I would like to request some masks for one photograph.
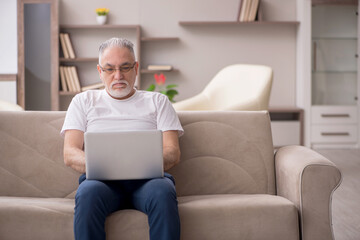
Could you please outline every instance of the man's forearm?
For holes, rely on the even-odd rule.
[[[171,147],[165,147],[163,150],[164,168],[165,171],[168,170],[180,162],[180,153],[179,149]]]
[[[67,149],[64,153],[64,156],[65,164],[68,166],[81,173],[85,173],[86,172],[85,161],[85,155],[84,151],[81,150],[76,148],[69,148],[71,149]]]

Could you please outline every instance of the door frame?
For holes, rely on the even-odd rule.
[[[58,0],[17,0],[17,11],[18,45],[18,65],[17,88],[17,104],[25,109],[25,52],[24,45],[25,47],[24,30],[24,4],[50,4],[50,38],[51,74],[51,110],[59,110],[59,83],[58,79],[59,73],[59,21]]]

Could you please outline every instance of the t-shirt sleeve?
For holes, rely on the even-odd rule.
[[[68,108],[64,122],[63,126],[60,133],[63,138],[66,130],[79,130],[85,132],[86,130],[87,118],[86,120],[85,104],[84,102],[79,95],[76,95],[72,100]]]
[[[157,117],[157,129],[162,131],[177,130],[179,135],[179,137],[183,135],[184,131],[182,127],[179,119],[175,110],[172,105],[167,96],[163,95],[162,94],[160,98],[159,96],[158,108]]]

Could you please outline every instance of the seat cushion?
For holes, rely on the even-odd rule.
[[[262,239],[285,239],[289,240],[298,239],[299,234],[298,227],[298,217],[296,208],[292,203],[281,197],[269,195],[245,195],[228,194],[224,195],[210,195],[178,197],[181,222],[181,239],[188,240],[203,240]],[[42,240],[73,239],[73,225],[74,199],[47,198],[0,197],[0,239],[33,239]],[[112,214],[107,218],[106,225],[107,239],[114,240],[121,236],[121,240],[144,240],[149,239],[148,234],[149,229],[146,214],[135,210],[121,210]]]
[[[23,239],[50,240],[67,240],[74,239],[73,232],[74,199],[56,198],[36,198],[14,197],[0,197],[0,239],[14,240]],[[147,217],[144,213],[134,210],[121,210],[112,214],[107,218],[106,225],[107,239],[112,240],[119,239],[120,235],[122,240],[134,240],[138,239],[144,240],[148,239],[148,229]]]
[[[214,195],[192,196],[183,197],[179,198],[179,207],[181,222],[181,239],[192,240],[233,240],[245,239],[274,240],[285,239],[290,240],[295,239],[299,239],[299,232],[298,213],[296,207],[288,200],[278,196],[258,194],[259,195],[237,195],[228,194],[224,195]]]
[[[73,239],[73,225],[74,203],[74,199],[56,198],[36,198],[14,197],[0,197],[0,239],[14,240],[21,239],[44,239],[54,240]]]

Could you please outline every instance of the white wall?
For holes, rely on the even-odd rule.
[[[180,94],[175,100],[181,100],[199,93],[219,70],[225,66],[237,63],[263,64],[271,66],[274,70],[274,80],[270,103],[271,106],[295,106],[296,50],[296,37],[297,27],[293,26],[279,25],[237,26],[179,26],[178,21],[231,21],[236,19],[239,4],[239,0],[229,0],[225,1],[215,0],[160,0],[142,1],[138,0],[132,1],[104,1],[100,3],[96,0],[87,0],[85,6],[82,1],[62,0],[60,4],[60,24],[96,24],[94,9],[98,7],[106,7],[110,9],[109,24],[140,24],[142,29],[142,35],[148,37],[180,37],[180,42],[143,43],[141,50],[142,60],[141,64],[145,67],[149,64],[170,64],[179,69],[180,73],[166,73],[169,82],[178,84]],[[296,21],[296,0],[263,0],[262,3],[265,20]],[[154,81],[152,74],[142,74],[142,88],[145,88]],[[82,8],[82,15],[76,10]]]
[[[17,74],[17,5],[15,1],[0,0],[0,74]],[[16,103],[16,83],[11,81],[0,81],[0,99]]]
[[[96,0],[79,1],[67,0],[59,0],[59,18],[60,24],[96,24],[94,10],[98,7],[108,7],[110,11],[108,24],[140,24],[142,29],[142,35],[148,37],[179,37],[181,41],[162,43],[142,43],[142,66],[153,63],[171,64],[179,69],[180,73],[166,73],[169,82],[178,84],[180,94],[175,100],[180,100],[194,95],[201,91],[204,87],[219,70],[228,64],[241,63],[263,64],[271,66],[274,70],[274,80],[270,103],[270,106],[295,106],[296,52],[296,27],[287,25],[229,26],[217,26],[193,27],[180,26],[177,22],[186,20],[221,21],[230,21],[236,19],[239,4],[239,0],[149,0],[145,1],[137,0],[130,1],[120,0],[105,0],[100,2]],[[16,5],[16,1],[8,2],[4,0],[0,0],[0,13],[4,13],[14,19],[9,26],[9,21],[0,21],[0,30],[7,32],[5,28],[11,28],[13,34],[11,39],[1,37],[0,43],[5,41],[12,46],[6,50],[11,57],[10,63],[13,68],[4,68],[3,64],[7,61],[4,57],[0,56],[0,72],[16,72]],[[279,20],[292,21],[296,20],[296,0],[262,0],[263,11],[265,20]],[[142,75],[143,87],[149,85],[153,80],[152,75]],[[4,44],[0,44],[0,52],[5,49]],[[0,14],[1,20],[5,15]]]

